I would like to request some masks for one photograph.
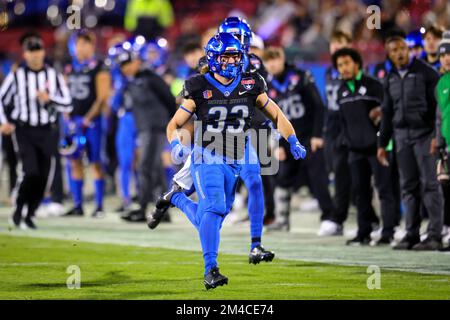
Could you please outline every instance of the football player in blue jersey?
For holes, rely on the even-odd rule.
[[[265,249],[261,244],[261,240],[264,216],[264,190],[261,175],[261,168],[257,154],[251,143],[246,144],[246,158],[253,159],[243,164],[240,173],[240,177],[243,181],[249,192],[248,207],[250,221],[251,239],[251,247],[249,257],[249,262],[256,264],[262,261],[271,262],[274,257],[274,253]],[[257,72],[262,76],[268,76],[261,59],[253,54],[248,53],[252,35],[250,28],[245,20],[235,17],[230,17],[225,20],[219,28],[219,31],[226,31],[240,40],[244,52],[242,61],[240,63],[245,71],[253,74]],[[185,190],[187,194],[191,194],[193,189],[193,181],[189,170],[190,160],[189,157],[184,167],[176,174],[172,188],[157,201],[155,211],[149,220],[149,226],[151,229],[155,228],[163,217],[168,208],[173,204],[167,200],[172,192],[181,188]],[[263,127],[263,123],[266,123],[266,118],[261,112],[257,110],[251,120],[251,126],[255,129],[259,129]],[[203,68],[204,65],[208,65],[207,56],[199,61],[199,68]],[[252,86],[252,80],[249,80],[248,86]],[[189,152],[185,151],[185,157]],[[248,81],[244,78],[243,82]]]
[[[248,191],[248,210],[250,223],[251,239],[251,251],[249,257],[249,262],[257,264],[262,260],[267,261],[271,261],[274,257],[274,253],[266,250],[261,244],[261,239],[263,226],[265,202],[264,193],[263,180],[261,174],[261,168],[257,153],[252,143],[248,143],[246,151],[249,157],[256,160],[249,163],[243,163],[240,177]],[[245,20],[238,17],[227,17],[219,27],[219,32],[225,32],[230,33],[239,39],[244,50],[243,61],[243,70],[252,73],[258,72],[265,80],[268,74],[261,59],[257,56],[249,51],[252,40],[252,31],[249,25]],[[251,127],[257,130],[263,128],[266,118],[260,111],[256,110],[251,122]],[[266,188],[268,187],[266,182]]]
[[[122,199],[122,205],[115,211],[120,212],[125,212],[131,209],[130,180],[134,176],[137,187],[138,182],[135,166],[137,153],[137,133],[134,118],[131,110],[126,109],[124,104],[123,92],[127,84],[127,79],[122,73],[119,65],[115,62],[118,55],[125,50],[123,47],[124,43],[120,43],[108,49],[108,58],[110,66],[114,92],[110,100],[111,110],[116,113],[118,120],[118,125],[115,139],[115,143],[120,173],[120,187]],[[136,190],[140,189],[136,187]]]
[[[70,115],[66,115],[66,126],[75,126],[79,135],[84,135],[87,141],[86,148],[88,158],[93,170],[96,206],[92,216],[101,218],[104,214],[103,209],[104,183],[103,172],[100,158],[102,143],[101,113],[107,102],[109,97],[110,83],[110,75],[104,63],[95,57],[95,35],[87,30],[80,30],[75,35],[75,49],[76,63],[72,64],[67,71],[68,82],[73,102],[73,110]],[[82,158],[83,154],[72,155],[71,164],[72,188],[74,207],[66,215],[70,216],[77,215],[83,215],[83,174],[84,174]]]
[[[243,72],[242,64],[245,52],[239,40],[229,33],[220,33],[211,39],[206,48],[209,70],[206,74],[192,77],[186,81],[183,92],[184,101],[167,126],[167,137],[175,154],[181,155],[189,151],[181,144],[177,132],[195,114],[197,119],[195,143],[191,157],[191,173],[199,199],[197,203],[186,197],[182,189],[173,190],[167,200],[181,208],[199,232],[205,265],[204,282],[206,288],[210,289],[228,283],[228,278],[220,274],[217,262],[221,226],[233,203],[236,183],[244,162],[248,137],[247,132],[250,127],[250,121],[256,109],[260,109],[275,125],[281,134],[289,143],[291,152],[295,159],[305,158],[306,150],[299,142],[292,126],[278,107],[266,94],[267,87],[263,78],[257,73]]]

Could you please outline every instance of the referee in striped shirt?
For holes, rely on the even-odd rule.
[[[22,165],[23,177],[18,188],[12,220],[15,227],[36,229],[32,218],[43,197],[49,175],[53,152],[56,148],[55,141],[52,137],[52,127],[57,119],[57,112],[70,112],[72,107],[70,94],[62,75],[57,73],[55,69],[45,63],[45,52],[42,38],[36,34],[27,34],[21,38],[24,62],[6,76],[0,89],[0,131],[5,135],[12,134]],[[27,215],[23,218],[22,210],[27,207]]]

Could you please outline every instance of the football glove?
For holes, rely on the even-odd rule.
[[[289,142],[290,146],[290,151],[294,158],[296,160],[301,159],[299,158],[304,159],[306,156],[306,150],[304,146],[302,146],[295,135],[292,135],[288,137],[287,141]]]

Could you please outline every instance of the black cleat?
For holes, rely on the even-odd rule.
[[[153,213],[148,216],[146,222],[147,220],[147,225],[149,229],[154,229],[162,222],[166,222],[170,223],[171,221],[170,215],[168,213],[168,209],[157,209],[156,206],[153,212]]]
[[[225,276],[219,273],[219,268],[217,267],[213,267],[215,268],[211,268],[207,274],[204,279],[204,283],[205,287],[207,290],[216,288],[218,286],[223,286],[224,284],[228,284],[228,278]]]
[[[419,251],[438,251],[438,250],[442,249],[442,240],[438,238],[432,237],[427,237],[425,240],[418,243],[412,247],[412,250]]]
[[[265,250],[263,246],[259,245],[260,246],[256,246],[253,250],[252,249],[249,255],[249,263],[258,264],[262,261],[269,262],[271,262],[274,258],[275,254],[274,252]]]
[[[12,218],[11,219],[11,223],[14,227],[19,228],[21,223],[22,217],[22,215],[21,210],[16,210],[13,214]]]
[[[154,229],[158,226],[161,221],[170,222],[170,217],[166,214],[169,208],[174,206],[170,203],[172,196],[176,193],[184,191],[183,188],[174,182],[170,190],[161,195],[156,202],[155,208],[152,214],[147,218],[147,224],[150,229]]]
[[[129,212],[128,214],[124,215],[121,216],[121,219],[130,222],[145,222],[146,220],[145,214],[142,209],[137,209]]]
[[[160,210],[164,210],[167,211],[170,207],[174,207],[173,206],[170,201],[173,195],[178,192],[182,192],[185,190],[181,187],[177,183],[173,182],[172,187],[166,192],[160,196],[156,202],[156,208]]]
[[[370,242],[370,245],[373,246],[382,246],[391,245],[391,244],[393,241],[394,240],[393,237],[386,236],[382,236],[379,240],[375,240]]]
[[[66,216],[82,216],[84,215],[84,211],[83,211],[82,207],[74,207],[65,214],[63,215]]]
[[[393,249],[396,250],[411,250],[416,244],[420,243],[420,238],[419,236],[415,237],[411,237],[407,235],[401,240],[401,241],[393,246]]]
[[[24,222],[27,228],[30,229],[36,230],[37,228],[37,227],[33,221],[31,217],[26,217],[24,220]]]
[[[354,238],[346,241],[346,245],[349,246],[354,246],[369,245],[371,241],[370,237],[369,236],[365,237],[361,236],[357,236]]]

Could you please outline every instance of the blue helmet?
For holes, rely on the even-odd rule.
[[[74,157],[76,158],[80,156],[84,150],[86,146],[87,140],[85,135],[77,128],[77,124],[72,122],[67,125],[64,130],[64,135],[60,142],[59,147],[59,151],[60,155],[70,157]]]
[[[130,41],[126,41],[113,46],[109,48],[108,52],[108,56],[106,60],[107,64],[113,67],[120,67],[121,65],[136,59],[141,58],[141,52],[144,44],[137,44],[132,40]]]
[[[161,45],[160,44],[160,43],[164,43],[161,39],[157,41],[148,42],[145,46],[142,51],[142,59],[153,69],[157,69],[165,64],[167,59],[167,52],[166,48]]]
[[[419,30],[415,30],[415,31],[410,32],[405,39],[406,42],[409,48],[422,47],[422,49],[424,45],[423,43],[423,39],[422,34]]]
[[[107,56],[105,59],[105,64],[113,68],[118,67],[117,61],[119,54],[125,51],[125,49],[123,49],[123,43],[119,43],[113,46],[108,49]]]
[[[219,33],[210,39],[205,48],[205,51],[210,71],[214,72],[226,78],[231,79],[237,77],[241,73],[243,65],[244,59],[243,60],[244,51],[240,42],[236,37],[229,33]],[[240,58],[239,61],[232,64],[227,63],[224,71],[223,67],[224,62],[220,61],[221,56],[225,54],[239,54]]]
[[[227,17],[222,23],[219,27],[218,33],[226,32],[224,33],[230,33],[237,37],[240,41],[245,51],[248,52],[248,51],[252,37],[252,31],[249,24],[247,23],[245,19],[241,19],[240,17]]]

